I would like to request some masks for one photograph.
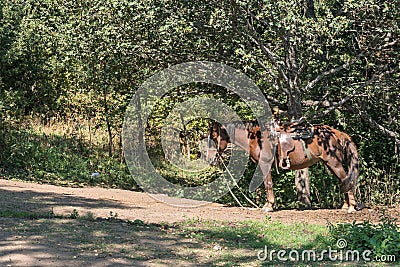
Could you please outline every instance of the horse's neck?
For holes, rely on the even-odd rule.
[[[231,142],[236,145],[240,147],[242,149],[247,152],[249,152],[249,140],[247,135],[247,131],[244,129],[239,128],[235,128],[234,138],[231,138]]]

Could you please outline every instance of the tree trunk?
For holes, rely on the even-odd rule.
[[[109,116],[109,109],[107,101],[107,92],[106,87],[104,87],[103,92],[103,103],[104,107],[105,119],[108,135],[108,153],[109,157],[112,157],[113,151],[113,141],[112,128]]]
[[[290,95],[287,96],[288,110],[288,115],[289,119],[294,120],[300,119],[302,117],[302,113],[301,96],[299,93],[293,91],[295,91],[296,90],[292,90]]]
[[[295,182],[297,193],[298,202],[299,201],[308,208],[311,207],[310,194],[310,189],[309,172],[309,168],[304,168],[306,169],[296,170],[295,175]]]
[[[308,167],[304,169],[295,171],[295,182],[297,193],[298,202],[299,201],[308,208],[311,207],[310,194],[310,187],[309,174]],[[301,118],[302,114],[301,94],[299,89],[292,89],[288,98],[288,114],[291,119],[297,119]]]
[[[300,86],[297,79],[295,75],[289,75],[290,79],[290,85],[296,88],[291,88],[287,103],[288,103],[288,114],[291,120],[297,120],[301,118],[303,114],[302,110],[301,99],[301,95]],[[311,207],[310,192],[310,178],[308,172],[308,168],[303,169],[295,171],[295,182],[297,193],[297,200],[308,208]]]
[[[296,170],[295,179],[294,181],[296,186],[297,194],[297,200],[304,204],[307,208],[311,207],[310,192],[310,178],[308,172],[308,168],[307,168],[300,170]],[[293,96],[290,96],[291,100],[294,100],[292,101],[288,101],[289,105],[288,113],[291,118],[296,120],[300,118],[302,115],[301,108],[301,104],[297,102],[299,102],[301,98],[293,98]]]

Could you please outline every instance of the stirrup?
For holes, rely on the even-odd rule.
[[[284,167],[289,169],[290,167],[290,158],[288,158],[290,157],[286,158],[286,167]]]

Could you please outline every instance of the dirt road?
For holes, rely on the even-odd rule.
[[[214,203],[196,207],[178,207],[166,204],[144,193],[115,189],[107,189],[94,187],[88,188],[69,188],[50,185],[6,180],[0,179],[0,210],[16,210],[21,212],[42,213],[52,212],[57,215],[70,215],[75,209],[81,217],[89,213],[95,217],[109,218],[111,213],[121,219],[134,220],[138,219],[148,223],[158,223],[163,222],[172,223],[194,218],[205,220],[237,221],[252,220],[264,220],[267,216],[272,220],[278,220],[284,223],[296,223],[300,222],[316,224],[322,224],[340,222],[348,222],[368,220],[378,222],[381,211],[377,209],[368,209],[352,214],[348,214],[341,210],[320,209],[316,210],[282,210],[266,214],[260,210],[235,207],[228,207]],[[388,209],[387,213],[394,217],[400,218],[400,207]],[[178,198],[177,202],[182,202]]]

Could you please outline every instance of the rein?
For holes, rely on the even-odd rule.
[[[223,161],[222,159],[221,161],[223,166],[227,172],[230,178],[231,178],[235,185],[238,189],[241,194],[247,201],[249,203],[255,208],[259,209],[261,208],[245,195],[239,186],[231,173]],[[239,205],[239,206],[243,208],[248,208],[244,206],[243,205],[233,192],[228,183],[226,183],[227,186],[231,195],[234,199]]]

